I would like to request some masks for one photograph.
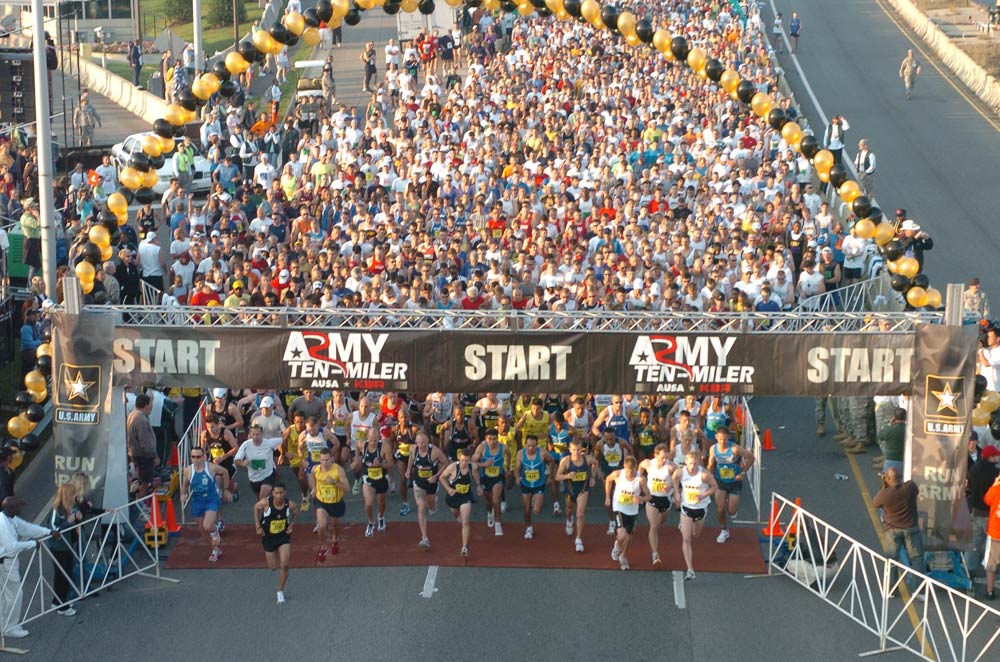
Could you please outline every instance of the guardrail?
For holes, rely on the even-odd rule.
[[[780,495],[772,494],[772,506],[784,528],[783,533],[769,537],[768,575],[785,575],[880,639],[878,650],[859,654],[865,656],[905,649],[924,660],[963,662],[1000,659],[1000,611],[905,565],[880,554]]]
[[[800,301],[794,312],[835,312],[839,311],[858,312],[877,310],[889,302],[889,297],[895,294],[887,285],[886,279],[880,275],[876,277],[806,298]]]
[[[202,403],[193,419],[177,444],[179,478],[183,479],[185,469],[190,463],[189,453],[192,448],[201,444],[201,434],[204,428],[204,407],[208,402],[207,397]],[[186,524],[186,503],[180,503],[180,520],[182,524]]]
[[[19,610],[0,615],[0,649],[9,652],[28,652],[21,649],[8,648],[4,633],[8,632],[132,577],[140,575],[174,583],[180,581],[160,575],[158,543],[151,549],[144,544],[144,528],[150,517],[148,508],[156,496],[150,495],[61,530],[60,537],[67,542],[73,562],[73,569],[68,574],[48,545],[55,537],[50,535],[41,538],[25,563],[16,557],[5,558],[0,570],[0,593],[18,596],[13,602]],[[70,598],[59,604],[53,582],[58,575],[70,586]],[[28,604],[21,605],[25,597]]]
[[[162,303],[163,292],[151,284],[144,280],[140,280],[140,295],[141,305],[146,306],[158,306]]]
[[[761,521],[761,476],[763,456],[760,436],[750,410],[748,397],[741,397],[738,402],[736,422],[742,432],[741,445],[752,453],[755,460],[753,465],[745,474],[745,480],[751,492],[751,496],[756,512],[755,524]]]

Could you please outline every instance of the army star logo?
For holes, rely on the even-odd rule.
[[[945,383],[944,388],[939,391],[934,391],[930,392],[938,399],[938,405],[936,411],[940,412],[944,410],[952,410],[956,415],[959,413],[956,401],[963,395],[959,392],[953,392],[950,383]]]
[[[72,401],[76,399],[80,399],[84,402],[89,402],[89,388],[96,383],[92,381],[85,381],[81,371],[77,370],[75,377],[71,381],[69,373],[65,378],[65,385],[68,393],[67,397],[68,401]]]

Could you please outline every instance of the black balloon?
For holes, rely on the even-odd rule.
[[[400,3],[391,0],[387,0],[384,6],[383,4],[383,9],[386,14],[393,15],[397,14],[400,10]]]
[[[648,44],[652,42],[655,31],[651,22],[650,19],[643,17],[636,22],[635,31],[636,35],[641,42]]]
[[[846,168],[841,164],[836,164],[830,169],[829,174],[830,184],[837,189],[848,179],[848,174]]]
[[[860,195],[852,201],[851,208],[856,217],[860,219],[868,218],[872,209],[871,200],[866,196]]]
[[[891,280],[891,287],[894,291],[902,293],[906,291],[911,285],[910,280],[905,276],[901,274],[893,274]]]
[[[109,210],[105,210],[99,213],[98,219],[99,223],[107,227],[111,225],[117,228],[117,219],[116,215]]]
[[[254,44],[250,40],[245,40],[238,43],[237,51],[249,62],[257,62],[257,55],[259,52]]]
[[[226,97],[231,97],[236,93],[237,89],[237,84],[232,80],[227,80],[221,84],[218,92],[221,96]]]
[[[578,19],[582,19],[582,0],[564,0],[563,6],[567,13],[571,16]]]
[[[613,5],[606,5],[602,7],[600,14],[601,19],[605,26],[614,34],[620,34],[617,24],[618,18],[620,14],[620,9]]]
[[[542,7],[537,9],[537,12],[540,17],[551,17],[554,13],[547,7]]]
[[[165,164],[165,157],[162,153],[155,157],[150,157],[149,161],[150,163],[150,168],[154,170],[158,170],[162,168]]]
[[[344,23],[350,26],[355,26],[359,24],[361,20],[361,15],[360,10],[356,6],[352,4],[348,12],[343,19]]]
[[[318,0],[315,7],[317,16],[321,22],[329,23],[332,18],[333,12],[332,3],[328,0]]]
[[[82,246],[80,255],[82,255],[84,259],[92,264],[96,267],[102,264],[101,254],[102,254],[101,248],[92,242],[88,241]]]
[[[757,91],[753,84],[749,81],[745,80],[741,80],[737,86],[736,93],[739,100],[748,105]]]
[[[103,218],[101,219],[100,224],[109,232],[109,237],[114,234],[114,232],[118,230],[117,218],[112,214],[110,220]]]
[[[869,212],[868,217],[873,223],[877,224],[882,223],[884,219],[882,210],[878,206],[873,205]]]
[[[20,449],[24,452],[32,452],[38,449],[41,443],[39,436],[36,433],[32,432],[24,436],[19,442]]]
[[[724,66],[717,58],[711,58],[706,62],[705,71],[707,78],[712,81],[718,83],[721,79],[721,77],[724,72]]]
[[[291,32],[280,23],[276,23],[269,31],[272,37],[278,42],[282,44],[288,44],[289,40],[293,36]]]
[[[45,416],[45,410],[41,405],[34,403],[25,410],[25,418],[31,422],[36,423],[40,422]]]
[[[530,0],[532,5],[537,9],[547,8],[546,7],[545,0]]]
[[[308,8],[302,13],[306,26],[317,28],[320,26],[320,20],[315,8]]]
[[[912,280],[914,286],[922,288],[926,290],[930,285],[930,281],[927,275],[922,273],[918,273]]]
[[[120,194],[125,198],[127,202],[131,204],[133,200],[133,194],[131,190],[123,186],[119,186],[116,192]]]
[[[173,134],[173,125],[165,119],[161,118],[154,121],[153,126],[154,133],[163,138],[170,138]]]
[[[290,47],[294,47],[300,41],[300,37],[289,32],[289,38],[286,44]]]
[[[4,441],[3,447],[12,450],[17,450],[19,447],[18,440],[9,438]]]
[[[811,160],[819,150],[819,141],[814,135],[808,134],[803,136],[800,142],[800,151],[806,158]]]
[[[19,411],[23,412],[26,411],[29,406],[34,403],[34,399],[31,393],[25,390],[26,391],[19,391],[15,397],[15,403],[17,406]]]
[[[48,377],[51,374],[52,364],[52,357],[49,355],[45,355],[36,358],[36,369]]]
[[[903,256],[905,250],[901,241],[894,239],[886,244],[882,249],[882,253],[885,259],[891,262],[896,260]]]
[[[157,197],[151,188],[143,187],[136,190],[134,194],[136,201],[141,204],[148,204],[153,202]]]
[[[1000,414],[1000,410],[996,410],[991,416],[989,427],[991,436],[992,436],[994,441],[1000,441]]]
[[[418,5],[418,10],[421,14],[426,15],[430,15],[434,13],[435,9],[435,4],[433,0],[422,0]],[[516,11],[516,4],[513,9]]]
[[[774,130],[778,131],[789,121],[784,110],[780,108],[772,108],[769,112],[767,117],[768,123]]]
[[[674,37],[670,43],[670,49],[675,58],[680,62],[685,62],[690,51],[689,45],[687,41],[684,37]]]
[[[220,81],[225,81],[230,79],[231,75],[226,66],[224,60],[218,60],[212,67],[212,72],[218,77]]]
[[[173,127],[173,136],[176,140],[176,138],[182,138],[186,133],[186,124],[181,124],[181,125]]]
[[[987,390],[988,382],[986,377],[982,375],[976,375],[974,385],[974,396],[977,403],[986,390]]]
[[[130,166],[141,172],[148,172],[150,168],[150,159],[148,155],[143,152],[135,152],[130,155],[129,164]]]
[[[517,4],[511,0],[501,0],[500,7],[501,11],[508,13],[513,13],[517,11]],[[418,4],[418,9],[423,13],[425,13],[420,7]],[[420,5],[424,5],[424,2],[421,2]],[[428,13],[433,13],[431,12],[425,12]]]

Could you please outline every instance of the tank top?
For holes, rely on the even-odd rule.
[[[287,530],[290,512],[289,503],[287,500],[282,508],[274,507],[273,496],[268,496],[268,506],[261,515],[260,523],[265,535],[270,536],[274,536],[284,534]]]
[[[554,452],[560,455],[565,455],[569,452],[568,449],[569,444],[572,439],[571,432],[567,427],[562,430],[556,430],[554,423],[550,428],[549,433],[549,437],[553,447]]]
[[[395,406],[390,405],[388,397],[383,396],[380,402],[380,406],[381,414],[387,425],[394,426],[398,423],[403,406],[403,400],[397,396]]]
[[[205,434],[205,438],[210,458],[214,462],[220,459],[229,450],[228,445],[225,439],[225,433],[221,428],[218,436],[213,436],[206,427]]]
[[[300,439],[300,445],[304,443],[307,461],[311,464],[315,464],[319,463],[321,450],[325,448],[330,448],[330,444],[326,439],[322,433],[322,428],[314,435],[306,431],[301,434]]]
[[[466,424],[466,419],[463,419],[461,423],[453,419],[450,424],[450,429],[449,442],[457,448],[463,448],[467,447],[471,444],[472,440]]]
[[[331,408],[329,425],[332,425],[333,433],[342,439],[346,434],[346,425],[351,416],[351,412],[345,404],[340,406]]]
[[[289,461],[291,466],[297,466],[301,463],[301,459],[299,456],[299,443],[300,433],[294,425],[289,428],[287,443],[288,452],[290,457]]]
[[[682,469],[681,487],[682,491],[682,505],[688,508],[695,509],[705,509],[709,504],[712,498],[703,496],[705,493],[705,483],[702,478],[702,467],[697,467],[694,475],[689,474],[686,465]]]
[[[532,435],[536,436],[539,440],[544,439],[546,434],[550,427],[550,418],[549,413],[543,410],[541,414],[540,418],[535,418],[530,410],[525,413],[525,420],[522,431],[524,436]]]
[[[617,438],[627,441],[629,438],[629,421],[627,417],[624,413],[624,407],[622,414],[612,414],[609,418],[605,426],[607,428],[613,430]]]
[[[214,476],[209,472],[207,464],[202,471],[196,471],[192,465],[191,477],[189,483],[193,497],[200,499],[210,500],[219,498],[219,494],[216,482]]]
[[[414,466],[415,472],[414,479],[420,482],[425,483],[437,473],[439,467],[437,462],[433,460],[430,449],[426,455],[420,455],[418,451],[414,456]]]
[[[358,448],[362,447],[367,443],[368,435],[374,424],[375,412],[370,412],[363,418],[358,410],[351,413],[351,424],[352,438],[350,441],[352,449],[356,451]]]
[[[500,412],[502,404],[498,402],[496,406],[489,406],[481,408],[481,413],[482,424],[484,428],[488,429],[497,427],[497,422],[500,416]]]
[[[459,496],[466,496],[470,494],[472,481],[471,478],[471,469],[466,471],[463,475],[461,471],[461,467],[459,463],[456,463],[456,470],[454,478],[449,483]]]
[[[235,423],[236,421],[235,417],[229,412],[229,406],[231,403],[227,393],[227,396],[221,410],[216,409],[216,404],[214,400],[210,411],[217,416],[221,422],[223,428],[227,428]]]
[[[655,444],[655,440],[653,434],[653,429],[651,425],[641,426],[642,425],[636,427],[636,434],[639,447],[646,450],[650,450]]]
[[[529,488],[536,488],[544,485],[546,478],[546,470],[545,463],[540,452],[536,450],[534,458],[529,457],[526,449],[522,449],[521,454],[521,472],[520,481],[523,486]]]
[[[728,418],[724,410],[716,411],[710,408],[705,415],[705,427],[706,433],[709,439],[714,439],[715,431],[721,426],[725,425],[728,419]]]
[[[737,454],[734,443],[727,441],[725,450],[720,451],[717,444],[713,448],[712,452],[715,459],[714,475],[719,482],[728,483],[734,482],[741,470],[741,457]]]
[[[572,434],[576,438],[585,438],[591,427],[590,412],[585,409],[578,416],[572,408],[564,414],[566,420],[571,429]]]
[[[409,456],[411,451],[411,447],[413,443],[412,434],[408,428],[404,431],[397,433],[397,446],[396,451],[399,456],[405,458]]]
[[[574,487],[583,487],[585,488],[589,486],[590,470],[589,462],[584,457],[582,465],[577,465],[573,463],[571,458],[568,464],[568,472],[571,476],[570,480]]]
[[[652,496],[665,497],[670,495],[672,491],[672,467],[668,461],[661,466],[657,466],[656,460],[652,460],[648,462],[645,472],[646,472],[647,486]]]
[[[497,478],[502,475],[504,466],[505,448],[503,444],[498,444],[496,451],[491,451],[489,444],[485,444],[481,460],[483,464],[488,464],[481,468],[481,476],[485,478]]]
[[[626,478],[625,471],[621,471],[615,481],[612,503],[614,511],[633,516],[638,514],[639,506],[639,501],[641,494],[641,484],[642,478],[638,473],[631,479]]]
[[[562,410],[562,401],[558,396],[549,394],[551,395],[547,395],[543,403],[543,410],[551,416]]]
[[[463,408],[463,412],[466,418],[471,418],[473,415],[477,401],[474,394],[462,394],[459,399],[459,402]]]
[[[623,456],[621,445],[616,438],[616,443],[612,446],[602,443],[602,458],[605,465],[610,469],[615,470],[621,467]]]
[[[312,469],[316,487],[316,499],[321,502],[327,504],[334,504],[340,502],[343,497],[343,492],[337,484],[340,477],[340,468],[337,464],[332,464],[330,470],[324,472],[321,466],[317,466]],[[328,478],[332,482],[326,482]]]
[[[365,445],[362,457],[362,463],[365,473],[365,477],[370,481],[380,480],[384,478],[384,470],[382,466],[382,442],[380,438],[374,450]]]

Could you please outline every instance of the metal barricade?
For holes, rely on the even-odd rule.
[[[741,445],[753,454],[755,462],[745,473],[745,480],[751,492],[751,496],[756,512],[755,524],[761,521],[761,474],[763,458],[760,435],[751,413],[749,405],[749,400],[745,397],[741,397],[738,402],[736,423],[742,432]]]
[[[199,446],[201,442],[201,435],[204,428],[204,408],[208,400],[206,399],[202,403],[192,421],[178,442],[177,446],[179,479],[183,479],[185,469],[190,463],[190,459],[189,455],[191,448]],[[186,503],[180,503],[180,524],[186,524]]]

